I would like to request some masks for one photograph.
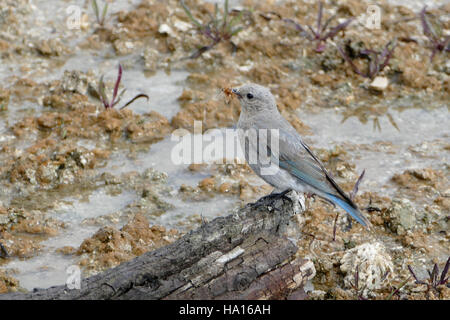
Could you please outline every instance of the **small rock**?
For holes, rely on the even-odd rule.
[[[71,246],[64,246],[55,250],[57,251],[55,252],[65,255],[71,255],[75,253],[76,253],[77,249]]]
[[[212,177],[208,177],[210,178],[206,178],[199,182],[198,186],[203,190],[206,191],[210,191],[214,189],[215,185],[215,179]]]
[[[169,25],[165,24],[161,24],[158,30],[159,33],[162,34],[173,35],[173,31],[171,27]]]
[[[44,39],[46,40],[42,40],[35,45],[37,51],[42,55],[47,57],[54,56],[60,56],[69,51],[63,44],[60,40],[56,39]]]
[[[126,55],[132,53],[139,44],[139,42],[137,42],[126,40],[118,39],[113,42],[113,46],[115,51],[117,55],[121,56]]]
[[[19,281],[9,275],[7,270],[0,270],[0,294],[8,293],[9,292],[13,292],[17,291],[20,287],[19,286]]]
[[[390,208],[385,212],[385,217],[388,222],[389,228],[394,232],[400,235],[405,234],[407,230],[412,230],[416,226],[417,222],[417,212],[411,202],[407,199],[394,199]]]
[[[369,88],[376,91],[384,91],[388,86],[389,82],[387,78],[385,77],[378,76],[370,83]]]
[[[180,31],[185,32],[189,31],[192,27],[192,25],[183,21],[176,19],[173,23],[174,27]]]
[[[230,183],[226,182],[222,184],[221,184],[219,188],[219,191],[222,193],[229,193],[231,191],[232,185]]]
[[[160,55],[160,53],[156,50],[152,48],[148,47],[147,46],[144,50],[143,54],[144,66],[144,70],[147,71],[152,72],[156,72]]]

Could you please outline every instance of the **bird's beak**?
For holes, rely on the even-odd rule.
[[[233,88],[231,91],[239,98],[237,99],[241,99],[242,97],[242,96],[237,88]]]

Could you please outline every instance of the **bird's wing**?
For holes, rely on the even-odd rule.
[[[322,192],[340,197],[356,208],[354,204],[348,196],[338,185],[331,176],[317,157],[311,150],[302,140],[300,136],[291,126],[289,129],[279,129],[279,141],[278,152],[271,150],[272,156],[278,158],[279,167],[286,170],[304,183],[309,185]],[[273,158],[273,161],[277,160]]]

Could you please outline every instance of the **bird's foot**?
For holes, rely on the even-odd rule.
[[[285,191],[278,193],[272,193],[268,195],[261,198],[260,197],[260,201],[268,200],[272,200],[281,199],[289,201],[290,201],[292,204],[293,200],[285,194],[289,193],[292,190],[290,189],[286,189]]]
[[[267,201],[265,200],[269,200],[273,201],[279,199],[286,200],[292,203],[293,203],[293,200],[285,194],[290,193],[291,189],[288,189],[280,193],[272,193],[259,199],[258,201],[250,205],[252,207],[256,207],[260,205],[261,205],[261,203]]]

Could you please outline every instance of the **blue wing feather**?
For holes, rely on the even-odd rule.
[[[344,200],[337,197],[337,196],[330,194],[325,195],[330,198],[329,199],[329,200],[338,205],[343,209],[362,225],[365,227],[369,227],[370,226],[370,222],[362,214],[357,208],[352,207],[349,203]]]

